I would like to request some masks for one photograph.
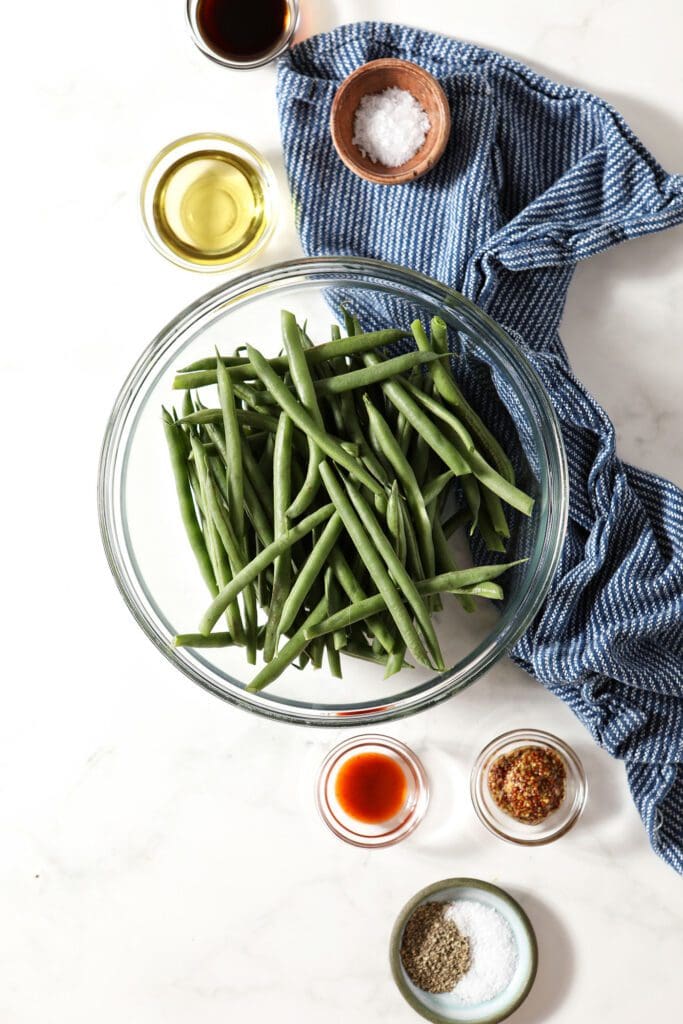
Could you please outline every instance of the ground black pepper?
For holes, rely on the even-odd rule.
[[[445,917],[446,903],[430,902],[421,905],[413,912],[404,929],[400,951],[401,959],[406,972],[413,983],[424,991],[435,993],[451,991],[459,980],[470,969],[470,941],[462,935],[454,923]]]

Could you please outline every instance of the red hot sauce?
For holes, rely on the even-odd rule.
[[[408,789],[406,777],[402,768],[393,758],[378,752],[359,753],[345,761],[339,769],[335,784],[335,795],[344,812],[358,821],[375,825],[389,820],[400,812],[406,801]]]

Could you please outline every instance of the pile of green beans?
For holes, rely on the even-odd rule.
[[[247,689],[259,692],[291,665],[321,667],[325,658],[333,676],[341,677],[340,653],[384,664],[387,678],[414,660],[438,672],[446,669],[433,621],[444,593],[456,594],[465,611],[473,611],[475,598],[501,599],[504,591],[496,580],[515,562],[459,568],[448,545],[451,534],[460,527],[479,532],[489,550],[503,553],[509,532],[504,505],[530,516],[534,501],[516,486],[512,465],[499,442],[466,401],[451,371],[445,321],[433,318],[429,335],[419,320],[410,326],[417,349],[390,358],[385,349],[409,335],[398,328],[364,334],[354,318],[346,314],[346,337],[333,325],[330,341],[315,346],[290,312],[282,311],[283,354],[271,360],[249,345],[230,356],[215,355],[181,369],[172,385],[185,393],[180,411],[163,409],[163,423],[184,527],[211,599],[194,633],[175,636],[174,645],[199,648],[241,645],[251,665],[263,660]],[[457,478],[464,507],[448,514]],[[203,402],[204,388],[215,388],[213,405]]]

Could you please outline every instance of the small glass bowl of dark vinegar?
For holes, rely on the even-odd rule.
[[[187,15],[195,44],[207,57],[224,66],[237,69],[251,69],[260,67],[274,60],[288,48],[296,30],[299,17],[299,0],[187,0]]]

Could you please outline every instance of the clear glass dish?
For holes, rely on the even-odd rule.
[[[429,790],[426,774],[420,760],[406,745],[390,737],[379,735],[363,735],[354,737],[339,744],[331,750],[323,762],[319,771],[316,786],[316,804],[324,822],[336,836],[346,842],[359,847],[376,848],[393,845],[404,839],[414,831],[425,815],[429,800]],[[406,796],[400,811],[391,818],[380,823],[367,823],[360,821],[346,813],[336,794],[336,784],[340,770],[345,763],[355,756],[368,753],[387,756],[400,766],[406,781]]]
[[[571,747],[558,737],[541,730],[521,729],[507,732],[495,738],[481,751],[473,766],[470,782],[471,796],[475,811],[482,822],[492,833],[504,840],[521,845],[532,846],[547,844],[564,835],[576,823],[582,812],[587,798],[587,781],[581,761]],[[487,779],[489,768],[496,759],[524,746],[538,746],[548,748],[558,754],[566,768],[565,795],[559,807],[540,823],[532,824],[518,821],[499,808],[490,792]]]
[[[291,44],[299,23],[299,0],[287,0],[287,14],[282,33],[267,52],[261,54],[250,60],[244,60],[232,59],[215,49],[202,33],[198,18],[198,11],[200,0],[187,0],[187,18],[194,42],[198,49],[206,56],[219,65],[233,69],[242,70],[248,70],[261,67],[277,59]]]
[[[272,236],[277,220],[277,185],[274,173],[268,161],[252,147],[243,141],[217,133],[206,132],[181,137],[164,147],[154,158],[144,174],[140,192],[140,211],[145,232],[150,242],[159,253],[177,266],[200,273],[214,273],[239,267],[262,251]],[[168,174],[181,162],[207,153],[211,155],[222,154],[223,158],[247,166],[249,175],[256,179],[251,188],[256,190],[259,198],[260,226],[246,242],[232,252],[213,256],[206,253],[177,250],[167,243],[158,223],[158,195]],[[235,218],[234,206],[223,211],[229,222]],[[224,202],[233,203],[232,197],[227,197]],[[240,174],[246,173],[242,165]]]
[[[192,680],[233,704],[269,717],[306,725],[366,725],[399,718],[434,705],[471,684],[505,654],[531,622],[543,601],[557,564],[565,531],[568,489],[565,456],[558,422],[543,386],[521,352],[500,327],[458,293],[420,274],[373,260],[331,257],[293,261],[250,272],[213,290],[178,315],[143,352],[122,387],[107,426],[100,463],[98,495],[102,537],[113,575],[136,621],[164,655]],[[280,310],[285,307],[307,322],[310,335],[317,341],[328,339],[332,312],[343,301],[368,328],[398,323],[408,325],[417,316],[439,315],[449,324],[451,344],[458,356],[461,385],[490,425],[502,424],[520,485],[537,499],[532,517],[510,516],[509,559],[529,559],[504,576],[507,599],[501,611],[482,601],[476,613],[467,616],[453,598],[447,598],[435,624],[449,669],[437,676],[422,668],[406,669],[385,682],[381,666],[343,658],[344,680],[335,680],[324,671],[287,670],[273,685],[257,694],[244,689],[252,673],[240,648],[197,650],[171,647],[173,634],[194,630],[208,599],[183,530],[163,436],[160,410],[181,396],[170,388],[175,370],[194,360],[253,340],[270,356],[280,349]],[[474,561],[481,562],[491,556],[474,546]],[[458,557],[464,562],[472,558],[464,542]]]

